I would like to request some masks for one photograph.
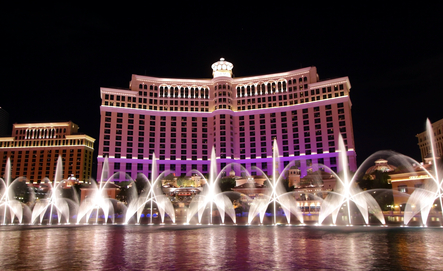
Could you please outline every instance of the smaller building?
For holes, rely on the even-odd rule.
[[[251,177],[239,179],[240,181],[236,183],[238,184],[236,187],[232,188],[232,190],[246,196],[241,198],[242,201],[248,202],[252,200],[256,197],[262,195],[266,195],[269,188],[264,185],[264,180],[266,179],[259,178],[255,178]],[[257,177],[259,176],[254,176]]]
[[[301,170],[298,167],[294,166],[290,168],[288,172],[288,186],[291,187],[299,187],[300,185]]]
[[[416,188],[419,188],[425,185],[427,182],[432,181],[432,177],[427,173],[433,174],[433,169],[432,158],[426,158],[424,163],[413,165],[413,171],[408,170],[400,171],[390,174],[393,193],[394,201],[394,210],[399,211],[403,211],[410,196]]]
[[[38,183],[46,177],[53,178],[59,156],[63,157],[63,179],[66,179],[72,175],[81,181],[85,181],[90,179],[92,171],[92,158],[95,139],[87,135],[78,133],[79,127],[74,123],[70,122],[36,123],[14,124],[11,137],[0,137],[0,154],[1,176],[5,174],[6,161],[10,157],[11,165],[11,178],[24,177],[32,183]]]
[[[432,123],[432,126],[434,134],[435,144],[436,148],[435,153],[438,157],[442,157],[443,153],[443,119],[442,119]],[[427,156],[431,153],[432,153],[429,136],[427,131],[425,131],[416,135],[416,136],[418,140],[418,146],[419,146],[422,159],[423,162]]]
[[[320,207],[323,199],[325,199],[329,192],[334,190],[336,185],[336,180],[333,174],[321,170],[314,172],[308,172],[307,175],[300,179],[300,182],[298,186],[294,187],[294,196],[297,201],[299,207],[301,208],[302,212],[312,213],[316,213],[320,211]]]
[[[375,161],[375,165],[367,169],[365,173],[369,175],[376,171],[386,172],[390,172],[394,171],[397,167],[392,165],[389,165],[387,160],[383,159],[379,159]]]

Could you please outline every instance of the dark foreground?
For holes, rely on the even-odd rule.
[[[0,226],[0,270],[236,270],[284,270],[307,269],[360,270],[440,270],[443,262],[443,228],[354,227],[246,226],[157,226],[137,225],[75,226]]]

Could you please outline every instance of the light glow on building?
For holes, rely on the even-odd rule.
[[[277,138],[281,162],[285,165],[294,160],[304,176],[308,170],[314,171],[319,169],[318,164],[323,164],[338,172],[338,134],[342,134],[347,149],[350,171],[356,171],[356,160],[349,93],[351,86],[347,76],[320,82],[316,67],[309,67],[281,73],[237,78],[232,78],[233,64],[222,59],[212,65],[213,79],[184,79],[162,78],[134,75],[127,90],[107,88],[101,88],[101,107],[100,142],[98,158],[98,171],[100,175],[104,157],[109,157],[109,165],[112,172],[124,171],[135,179],[138,173],[150,174],[152,153],[159,157],[157,162],[160,172],[170,170],[179,175],[185,174],[195,168],[205,174],[209,172],[210,149],[215,146],[218,171],[229,163],[237,162],[253,174],[257,173],[252,167],[261,168],[267,175],[272,173],[272,140]]]

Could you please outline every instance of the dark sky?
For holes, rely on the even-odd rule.
[[[80,131],[98,139],[99,123],[100,87],[128,88],[131,74],[145,74],[150,76],[180,78],[212,78],[210,65],[221,57],[233,63],[235,76],[240,77],[287,71],[309,66],[316,66],[320,79],[349,76],[352,87],[351,94],[355,140],[359,164],[375,151],[390,149],[421,160],[415,134],[424,131],[427,117],[433,122],[442,119],[443,63],[442,41],[443,25],[441,12],[442,7],[421,3],[417,5],[361,3],[348,5],[311,3],[275,4],[271,1],[264,5],[238,5],[217,1],[217,5],[165,4],[140,4],[97,7],[63,4],[48,6],[33,5],[5,6],[0,13],[2,45],[0,106],[9,112],[11,123],[62,121],[72,120],[80,126]]]

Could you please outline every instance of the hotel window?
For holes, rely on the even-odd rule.
[[[398,187],[398,191],[403,193],[407,193],[408,191],[407,185],[399,185]]]

